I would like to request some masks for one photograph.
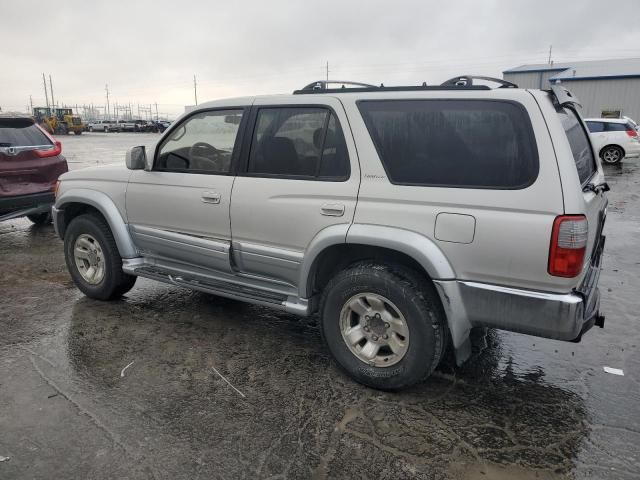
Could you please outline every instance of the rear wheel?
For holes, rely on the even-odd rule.
[[[341,272],[332,279],[325,289],[322,300],[321,329],[323,337],[338,364],[355,380],[367,386],[384,390],[398,390],[420,382],[430,375],[439,362],[443,353],[446,337],[445,317],[435,288],[421,276],[402,267],[368,263],[356,265]]]
[[[623,150],[619,147],[615,146],[609,146],[604,148],[601,152],[601,158],[605,163],[610,164],[616,164],[622,161],[624,154]]]
[[[137,277],[126,274],[122,269],[122,261],[112,234],[104,219],[95,214],[84,214],[73,219],[66,230],[64,241],[66,264],[74,282],[81,291],[90,298],[102,300],[110,300],[120,297],[134,286]]]
[[[27,217],[30,221],[36,225],[46,225],[51,223],[52,222],[52,218],[50,213],[49,212],[46,212],[38,214],[27,215]]]

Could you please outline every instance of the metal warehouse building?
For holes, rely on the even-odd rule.
[[[640,122],[640,57],[631,59],[622,59],[560,63],[523,65],[503,72],[503,79],[515,83],[522,88],[548,88],[551,84],[559,82],[571,90],[577,97],[583,106],[582,114],[586,117],[618,117],[627,116]]]

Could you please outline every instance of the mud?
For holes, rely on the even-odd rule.
[[[0,479],[50,478],[81,479],[337,478],[512,479],[640,479],[640,335],[638,325],[640,254],[640,165],[631,159],[620,167],[606,169],[611,188],[604,267],[600,282],[606,327],[590,331],[578,345],[495,331],[479,339],[473,358],[462,368],[442,367],[425,383],[399,394],[381,393],[355,384],[336,367],[323,346],[314,321],[141,279],[125,299],[107,304],[87,299],[73,287],[64,264],[62,245],[50,227],[38,228],[23,219],[0,223],[0,458]],[[129,144],[152,144],[157,135],[95,134],[68,139],[64,146],[73,168],[116,161],[111,151],[123,152]],[[604,373],[604,366],[624,369],[624,377]]]

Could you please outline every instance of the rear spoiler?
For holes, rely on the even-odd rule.
[[[560,106],[576,106],[582,108],[582,106],[578,99],[567,88],[563,86],[558,84],[551,85],[551,90],[547,90],[555,97],[555,99]]]

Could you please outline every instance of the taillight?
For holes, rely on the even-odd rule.
[[[43,158],[55,156],[60,155],[62,151],[62,146],[60,141],[54,141],[54,145],[50,148],[45,149],[41,150],[35,150],[33,151],[38,157]]]
[[[556,217],[553,226],[549,256],[548,271],[549,275],[571,278],[577,276],[582,270],[588,239],[588,223],[586,217],[582,215],[565,215]]]
[[[62,143],[56,140],[44,129],[40,125],[36,124],[36,125],[46,136],[53,144],[52,148],[48,148],[45,150],[34,150],[34,152],[38,157],[43,158],[55,156],[60,155],[62,151]]]
[[[638,132],[634,129],[629,129],[627,130],[626,131],[627,135],[631,137],[638,137]]]

